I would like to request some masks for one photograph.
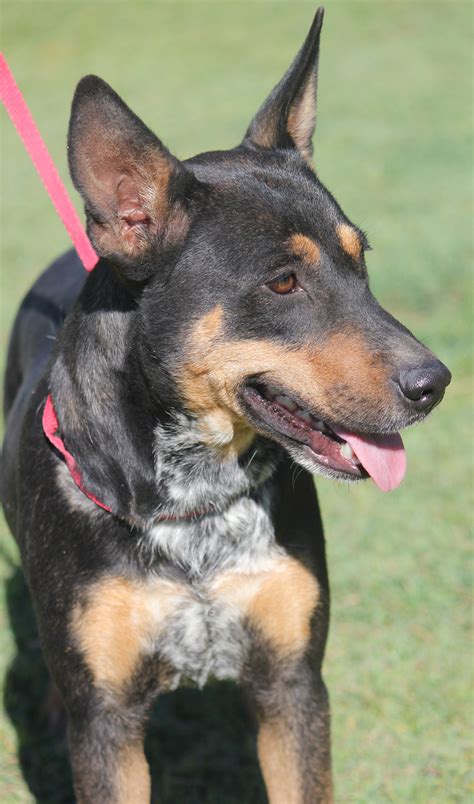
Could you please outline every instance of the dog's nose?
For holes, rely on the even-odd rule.
[[[430,409],[440,402],[443,397],[445,389],[451,380],[451,373],[444,364],[437,360],[435,360],[420,367],[405,370],[401,372],[398,381],[402,392],[406,399],[410,401],[412,407],[424,412]]]

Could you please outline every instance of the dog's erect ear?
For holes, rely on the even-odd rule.
[[[256,115],[247,131],[243,144],[251,144],[267,148],[296,148],[309,163],[313,154],[312,141],[315,124],[317,73],[320,35],[323,20],[324,10],[321,6],[317,12],[309,33],[301,49],[287,72],[270,94]]]
[[[152,254],[156,255],[156,248],[172,247],[184,240],[190,223],[189,203],[196,181],[192,174],[172,155],[161,142],[126,105],[107,83],[95,76],[87,76],[79,82],[73,99],[68,137],[68,151],[70,171],[74,184],[84,199],[87,216],[88,233],[98,254],[119,259],[127,266],[129,278],[142,280],[154,271]]]

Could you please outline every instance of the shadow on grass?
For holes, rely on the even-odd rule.
[[[169,804],[258,804],[266,799],[257,762],[251,722],[238,689],[234,684],[216,683],[202,691],[189,687],[162,696],[153,709],[147,734],[146,751],[153,778],[153,800]],[[7,673],[5,693],[5,708],[18,736],[20,766],[28,788],[39,804],[71,804],[74,800],[66,740],[57,729],[54,733],[43,708],[48,686],[48,674],[42,658],[32,606],[21,570],[16,570],[7,583],[7,599],[10,624],[16,640],[17,651]]]

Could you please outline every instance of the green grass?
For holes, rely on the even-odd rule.
[[[326,526],[333,599],[332,626],[324,672],[332,694],[334,759],[337,802],[466,802],[472,799],[471,747],[473,718],[470,631],[471,554],[470,549],[470,366],[472,165],[469,144],[471,129],[471,6],[462,2],[328,2],[321,62],[316,162],[320,176],[354,220],[366,230],[375,250],[368,256],[372,285],[380,300],[447,362],[454,376],[444,403],[428,423],[405,434],[410,467],[405,483],[387,497],[368,484],[353,489],[317,482]],[[65,147],[68,107],[76,81],[86,72],[97,72],[110,82],[179,156],[236,143],[263,97],[284,71],[300,44],[314,12],[314,3],[284,2],[55,2],[3,2],[2,33],[6,53],[63,177],[67,177]],[[159,771],[157,789],[168,803],[264,801],[250,737],[237,693],[225,684],[200,693],[189,688],[162,700],[153,718],[147,751]],[[66,802],[72,800],[64,745],[49,736],[36,712],[46,679],[12,542],[3,527],[2,573],[7,583],[0,613],[0,655],[6,678],[6,714],[0,724],[0,799],[4,802]],[[4,346],[16,306],[37,272],[68,245],[67,238],[5,114],[2,141],[1,337]]]

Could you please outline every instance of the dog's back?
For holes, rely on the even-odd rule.
[[[5,378],[4,409],[6,420],[23,383],[28,387],[33,377],[42,372],[51,355],[60,327],[77,298],[86,278],[86,273],[75,251],[71,250],[58,259],[41,275],[28,292],[20,306],[14,323],[9,345]]]
[[[84,269],[75,251],[71,250],[56,260],[35,282],[20,305],[13,327],[9,343],[5,375],[4,394],[5,437],[2,449],[1,473],[2,495],[7,520],[11,522],[14,508],[16,477],[15,465],[17,461],[20,435],[25,413],[33,390],[44,373],[51,358],[60,328],[82,289],[86,276]]]

